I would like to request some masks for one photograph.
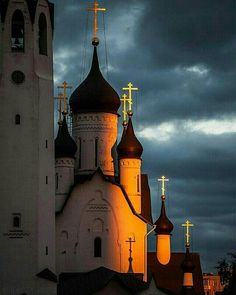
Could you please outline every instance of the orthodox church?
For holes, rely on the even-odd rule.
[[[69,132],[66,117],[68,112],[65,103],[55,141],[54,136],[53,58],[52,45],[54,22],[54,5],[47,0],[0,0],[0,97],[2,106],[0,110],[1,167],[0,230],[0,295],[28,295],[119,294],[204,294],[199,254],[190,252],[190,246],[187,234],[186,253],[172,253],[171,248],[171,235],[173,225],[167,216],[165,205],[165,177],[162,177],[162,188],[160,216],[156,222],[152,221],[150,192],[147,175],[142,174],[142,158],[143,147],[135,134],[132,122],[133,111],[127,110],[128,120],[124,120],[122,137],[118,141],[118,112],[121,102],[118,94],[104,78],[100,69],[98,55],[99,41],[95,34],[92,42],[93,52],[90,70],[86,78],[74,91],[69,100],[72,123],[72,136]],[[148,236],[155,233],[157,243],[156,252],[147,252],[147,244]],[[100,8],[95,0],[93,10],[95,15]],[[123,97],[124,104],[131,98]]]

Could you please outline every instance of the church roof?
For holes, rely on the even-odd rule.
[[[89,73],[85,80],[78,86],[72,94],[70,98],[70,106],[73,113],[101,112],[117,114],[117,112],[120,106],[120,101],[119,97],[117,93],[104,78],[101,72],[99,67],[99,63],[97,53],[97,48],[98,47],[94,46],[92,65]]]
[[[141,144],[135,135],[133,128],[131,117],[130,117],[128,122],[127,129],[124,128],[121,140],[117,147],[117,152],[120,159],[127,158],[134,158],[138,159],[141,157],[143,150],[143,148]]]
[[[36,23],[35,22],[35,16],[38,0],[26,0],[32,24]],[[7,9],[9,2],[9,0],[0,0],[0,6],[1,18],[1,22],[4,23],[6,15]],[[54,4],[49,2],[48,0],[45,1],[48,3],[50,15],[51,25],[53,29],[54,27]]]
[[[58,133],[56,138],[55,141],[55,157],[74,157],[75,154],[77,150],[77,146],[75,142],[70,135],[68,129],[65,116],[64,115],[63,121],[61,125],[59,125]]]
[[[146,189],[149,188],[148,182],[146,176],[142,176],[143,180],[143,182],[145,185],[144,192],[142,188],[142,204],[146,203],[140,214],[137,213],[134,208],[126,192],[122,186],[114,180],[104,175],[101,169],[99,167],[94,173],[87,175],[79,175],[78,179],[75,185],[72,187],[70,192],[61,210],[55,213],[58,214],[62,213],[68,201],[75,186],[83,184],[84,182],[91,181],[96,174],[99,173],[104,181],[108,182],[119,187],[121,190],[130,208],[134,215],[135,215],[143,221],[150,224],[151,225],[153,224],[151,212],[151,205],[150,190]]]
[[[166,214],[165,207],[165,203],[163,198],[162,200],[161,213],[159,217],[155,223],[156,227],[155,231],[157,235],[158,234],[170,234],[173,229],[173,225],[169,219],[168,218]]]
[[[104,267],[100,267],[96,269],[85,273],[63,273],[59,276],[58,295],[64,295],[68,294],[72,295],[83,294],[94,294],[94,293],[102,290],[107,287],[110,282],[114,281],[118,282],[121,286],[123,288],[131,294],[135,294],[144,290],[148,288],[149,285],[138,278],[137,278],[135,274],[127,273],[119,273]]]
[[[151,197],[149,185],[148,180],[148,175],[146,174],[142,174],[141,177],[141,215],[147,220],[151,223],[153,223],[152,215],[151,202]]]
[[[174,294],[178,295],[182,294],[183,275],[183,271],[181,266],[185,258],[185,253],[171,253],[170,261],[167,265],[163,265],[157,260],[156,256],[156,252],[148,252],[148,265],[149,281],[153,276],[157,288],[158,288],[172,292]],[[203,279],[201,267],[199,253],[191,253],[191,257],[195,267],[193,271],[193,278],[194,290],[196,295],[204,295]]]

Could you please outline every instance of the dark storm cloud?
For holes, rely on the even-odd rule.
[[[218,259],[224,257],[226,252],[235,251],[235,228],[236,224],[235,199],[236,188],[235,184],[236,174],[236,157],[234,152],[235,140],[231,134],[214,136],[207,135],[201,136],[198,134],[182,134],[175,137],[170,141],[161,143],[146,141],[144,152],[144,168],[149,174],[151,178],[150,183],[154,194],[155,202],[153,202],[153,215],[155,220],[158,216],[160,211],[160,196],[158,201],[157,195],[160,194],[160,187],[157,191],[157,178],[162,174],[167,175],[170,179],[166,204],[168,216],[172,221],[175,226],[172,239],[174,251],[183,251],[184,243],[184,234],[181,225],[188,217],[195,225],[193,232],[193,250],[200,252],[202,260],[202,266],[205,271],[215,271],[214,268]],[[155,250],[155,243],[153,239],[150,243],[151,250]]]
[[[151,53],[153,57],[152,61],[161,66],[186,65],[197,63],[207,64],[213,67],[226,69],[232,66],[232,61],[234,60],[236,24],[235,19],[235,0],[230,0],[224,1],[218,0],[194,1],[168,1],[161,0],[157,1],[148,1],[148,10],[140,25],[139,34],[139,38],[140,42],[145,49]],[[153,46],[150,46],[151,39]]]
[[[206,0],[202,1],[188,0],[167,0],[127,1],[118,0],[114,1],[101,1],[107,9],[105,20],[106,26],[106,52],[103,29],[102,18],[99,19],[99,34],[100,40],[99,53],[100,65],[104,75],[121,95],[121,88],[131,80],[140,90],[134,101],[135,114],[133,119],[136,130],[142,131],[144,127],[154,127],[163,123],[175,123],[178,131],[165,141],[159,140],[159,133],[155,134],[156,140],[141,139],[144,148],[143,161],[143,171],[149,174],[152,192],[154,220],[159,215],[160,205],[156,178],[162,174],[170,176],[167,204],[168,214],[175,226],[172,240],[174,251],[184,251],[184,237],[181,225],[188,217],[195,225],[193,232],[193,250],[201,253],[204,271],[215,271],[213,268],[217,260],[229,252],[235,251],[236,238],[234,232],[236,227],[235,204],[236,155],[235,150],[236,142],[235,131],[216,135],[190,131],[184,127],[183,120],[190,120],[193,124],[199,120],[226,120],[230,121],[235,116],[236,104],[235,96],[236,92],[236,15],[235,0]],[[91,36],[92,18],[88,17],[85,9],[88,5],[88,1],[58,0],[56,4],[54,49],[55,55],[55,73],[56,83],[66,80],[75,87],[84,79],[89,70],[92,56]],[[154,240],[150,240],[150,248],[155,249]],[[106,56],[108,60],[109,72],[107,76]]]

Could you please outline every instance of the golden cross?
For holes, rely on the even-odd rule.
[[[186,220],[185,224],[182,224],[183,227],[186,227],[186,235],[185,233],[186,239],[186,247],[190,247],[190,240],[189,227],[193,227],[195,225],[193,224],[188,220]]]
[[[87,8],[87,10],[94,11],[94,21],[93,36],[93,40],[96,40],[97,38],[98,25],[96,24],[98,23],[97,18],[97,12],[100,11],[106,11],[106,8],[99,8],[99,3],[95,0],[94,3],[93,7],[91,8]]]
[[[67,89],[71,89],[72,87],[73,86],[69,86],[67,82],[65,81],[61,84],[63,85],[60,85],[56,88],[61,89],[62,87],[63,91],[63,115],[67,115],[68,114],[67,109]]]
[[[165,182],[168,182],[170,180],[168,179],[164,176],[162,176],[160,180],[159,178],[158,181],[162,183],[161,189],[162,191],[162,196],[166,195],[165,194],[165,189],[166,191],[165,186]]]
[[[137,87],[133,87],[133,85],[130,81],[130,84],[129,82],[127,86],[129,87],[123,87],[122,90],[127,90],[128,92],[128,100],[127,100],[129,104],[129,108],[128,111],[132,111],[132,103],[133,105],[132,98],[132,91],[138,91],[138,88]]]
[[[123,101],[123,109],[122,113],[123,111],[123,115],[124,121],[122,122],[126,123],[127,121],[126,120],[127,116],[127,112],[126,103],[128,100],[127,96],[128,95],[124,94],[121,96],[124,97],[119,100]]]
[[[59,118],[58,122],[59,124],[62,123],[62,100],[64,100],[63,95],[64,94],[60,93],[59,92],[58,97],[54,97],[55,100],[56,98],[59,102],[59,106],[58,110],[59,114]]]

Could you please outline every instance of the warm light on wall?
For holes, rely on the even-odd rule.
[[[193,285],[193,277],[192,273],[184,273],[183,284],[184,287],[192,287]]]
[[[156,248],[157,246],[156,252],[157,258],[160,263],[164,265],[168,264],[170,260],[171,253],[170,240],[170,235],[158,234],[156,237]]]

